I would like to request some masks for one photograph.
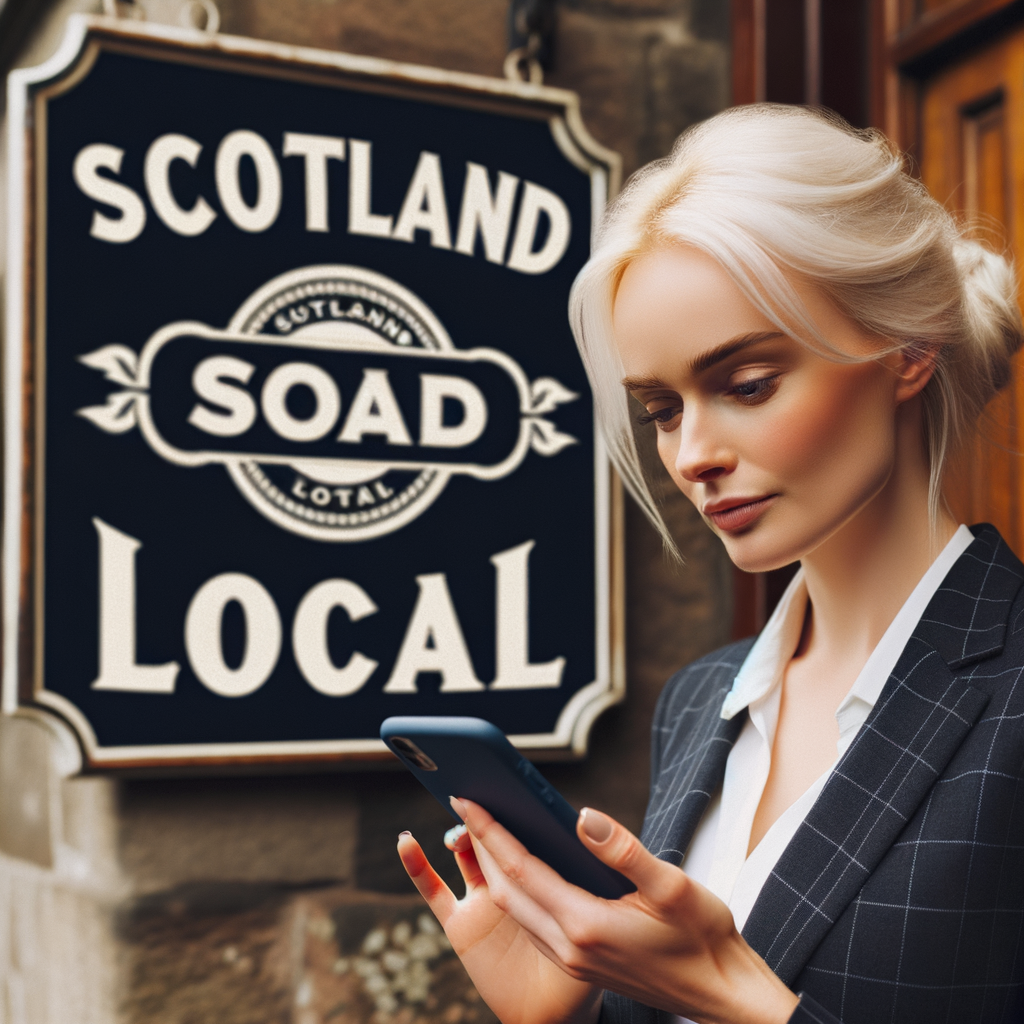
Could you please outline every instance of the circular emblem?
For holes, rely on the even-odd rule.
[[[278,276],[255,292],[237,311],[226,329],[237,333],[308,339],[313,347],[370,349],[396,346],[440,350],[455,348],[446,331],[427,305],[407,289],[382,274],[343,264],[307,267]],[[436,468],[403,470],[363,461],[338,459],[335,463],[297,459],[283,465],[241,460],[226,467],[239,490],[255,508],[278,525],[312,539],[337,542],[362,541],[394,532],[423,513],[443,491],[451,473]]]

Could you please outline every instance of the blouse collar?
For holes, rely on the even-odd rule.
[[[975,539],[966,525],[961,525],[922,577],[885,632],[838,709],[836,715],[841,734],[846,732],[843,719],[853,716],[862,721],[864,711],[872,708],[925,610],[952,566]],[[781,683],[785,670],[797,647],[803,626],[808,598],[802,566],[791,581],[741,667],[723,704],[720,717],[730,720],[754,702],[762,699]]]

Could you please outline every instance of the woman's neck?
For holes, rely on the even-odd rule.
[[[958,524],[942,510],[932,530],[928,513],[929,472],[920,433],[920,409],[907,409],[898,430],[897,450],[892,473],[882,490],[836,533],[802,560],[809,596],[809,621],[801,648],[812,646],[843,661],[867,659],[923,575],[955,532]]]

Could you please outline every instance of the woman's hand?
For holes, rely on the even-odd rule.
[[[798,1000],[737,932],[728,906],[677,868],[652,856],[629,831],[598,811],[583,810],[577,824],[578,837],[602,860],[635,883],[638,891],[615,901],[602,900],[570,884],[528,851],[481,807],[470,801],[453,801],[453,806],[463,817],[473,839],[477,862],[485,880],[489,914],[520,943],[527,938],[567,975],[583,983],[624,994],[645,1004],[710,1024],[785,1024]]]
[[[467,888],[466,896],[459,901],[431,866],[417,841],[406,831],[399,836],[398,851],[407,872],[444,929],[478,991],[503,1024],[593,1024],[599,1013],[601,990],[569,976],[542,954],[522,927],[493,903],[468,833],[460,826],[447,834],[446,843],[454,853]]]

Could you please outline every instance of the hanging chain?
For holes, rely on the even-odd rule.
[[[518,82],[526,82],[536,85],[543,84],[544,68],[551,68],[552,42],[554,33],[556,0],[509,0],[508,30],[509,52],[504,62],[504,74],[507,79]]]

